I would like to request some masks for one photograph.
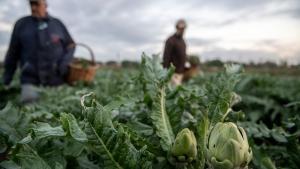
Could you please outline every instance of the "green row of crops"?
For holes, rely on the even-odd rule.
[[[164,169],[179,168],[197,169],[212,168],[245,168],[251,158],[248,168],[267,169],[283,168],[299,169],[300,147],[299,143],[300,129],[300,80],[295,77],[285,77],[262,75],[251,75],[243,73],[242,68],[236,65],[227,65],[222,73],[215,73],[195,78],[181,86],[175,87],[168,83],[174,70],[166,70],[161,67],[160,62],[157,58],[151,59],[144,56],[140,69],[123,69],[119,70],[105,69],[99,70],[95,81],[91,85],[79,84],[72,86],[63,86],[56,88],[40,88],[41,99],[38,103],[29,105],[20,105],[18,97],[20,90],[16,80],[9,90],[0,85],[0,168],[13,169],[17,168],[32,169],[67,169],[146,168]],[[241,138],[229,135],[233,133],[239,135],[243,131],[235,126],[243,127],[247,135],[248,139],[242,133],[241,137],[249,142],[249,147],[245,141],[240,142],[244,153],[249,154],[243,158],[232,150],[235,146],[227,145],[226,135],[233,138]],[[213,149],[215,140],[219,148]],[[224,162],[219,166],[213,161]],[[218,139],[224,140],[219,144]],[[217,133],[226,133],[221,135]]]

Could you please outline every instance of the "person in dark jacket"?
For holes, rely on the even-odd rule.
[[[163,65],[165,68],[169,68],[172,63],[175,67],[175,73],[172,78],[172,83],[176,85],[180,85],[182,81],[183,77],[183,74],[185,70],[185,65],[187,57],[186,54],[186,44],[183,38],[184,33],[186,28],[186,23],[185,21],[181,19],[176,24],[176,33],[167,39],[165,46],[163,57]]]
[[[47,4],[46,0],[29,0],[32,15],[21,18],[16,23],[13,30],[9,47],[4,62],[4,69],[3,81],[6,86],[9,86],[12,80],[17,67],[20,66],[20,76],[22,92],[21,93],[21,102],[30,102],[35,100],[39,97],[35,87],[42,86],[56,86],[64,83],[64,77],[66,76],[68,69],[68,64],[71,62],[75,48],[75,44],[67,29],[61,21],[51,16],[47,12]]]

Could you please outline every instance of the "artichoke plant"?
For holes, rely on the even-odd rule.
[[[189,162],[193,161],[196,157],[197,153],[197,142],[193,132],[191,131],[187,128],[186,128],[182,130],[181,130],[177,135],[174,143],[171,150],[171,155],[181,162]]]
[[[213,128],[210,133],[208,138],[207,151],[206,156],[207,154],[207,159],[211,168],[216,169],[246,169],[248,165],[252,158],[252,151],[249,146],[247,136],[243,128],[239,127],[235,124],[231,122],[225,123],[217,123]]]

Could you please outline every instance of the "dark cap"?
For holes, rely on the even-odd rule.
[[[186,21],[183,19],[179,19],[181,20],[178,20],[176,24],[176,28],[186,28],[187,26]]]

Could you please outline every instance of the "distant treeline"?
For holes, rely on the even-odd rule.
[[[247,72],[261,73],[282,74],[295,75],[299,75],[300,73],[300,65],[289,66],[286,63],[278,64],[271,62],[266,62],[264,63],[252,63],[242,64],[246,71]],[[223,70],[224,64],[234,63],[236,64],[240,64],[242,63],[232,62],[224,62],[220,60],[213,60],[202,62],[200,61],[199,57],[194,55],[189,57],[188,60],[189,61],[191,66],[196,66],[200,68],[203,72],[214,72]],[[110,60],[112,61],[102,62],[97,62],[100,66],[112,68],[138,68],[141,62],[137,61],[124,60],[120,62],[114,61]],[[3,62],[0,62],[0,68],[3,68]]]
[[[193,68],[193,66],[195,66],[199,67],[199,69],[203,72],[215,72],[222,71],[224,67],[224,64],[239,64],[243,65],[245,72],[250,73],[256,73],[260,74],[260,73],[276,75],[291,75],[296,76],[300,75],[300,65],[298,65],[290,66],[285,63],[279,65],[275,63],[270,62],[260,63],[253,63],[243,64],[235,62],[223,62],[219,60],[213,60],[204,62],[200,62],[199,58],[194,57],[190,57],[188,60]],[[125,61],[119,62],[113,61],[103,62],[99,62],[99,64],[106,67],[117,68],[138,68],[140,64],[139,62],[135,61],[123,60]]]
[[[201,61],[192,62],[193,65],[203,66],[214,67],[223,67],[225,63],[226,64],[240,64],[244,66],[245,67],[255,67],[260,68],[262,67],[267,68],[265,67],[272,68],[279,68],[283,67],[296,68],[300,68],[300,65],[288,65],[285,63],[281,64],[277,64],[272,62],[258,63],[249,63],[245,64],[245,63],[232,62],[228,61],[229,62],[224,62],[220,60],[209,60],[211,61],[199,62]],[[114,61],[110,61],[104,62],[98,61],[97,64],[104,66],[120,67],[131,68],[131,67],[134,68],[139,66],[140,64],[140,62],[136,61],[124,60],[120,62]],[[3,67],[3,62],[0,62],[0,67]]]
[[[277,68],[287,67],[290,68],[300,68],[300,65],[288,65],[285,63],[281,64],[277,64],[272,62],[258,63],[249,63],[245,64],[245,63],[232,62],[228,61],[229,62],[224,62],[220,60],[209,60],[211,61],[199,62],[193,62],[190,64],[195,65],[201,66],[216,67],[223,67],[225,63],[226,64],[240,64],[244,66],[245,67],[254,67],[261,68],[259,67]],[[133,61],[126,60],[119,62],[113,61],[101,62],[97,62],[98,64],[108,66],[116,66],[129,68],[132,67],[137,67],[141,64],[137,61]]]

